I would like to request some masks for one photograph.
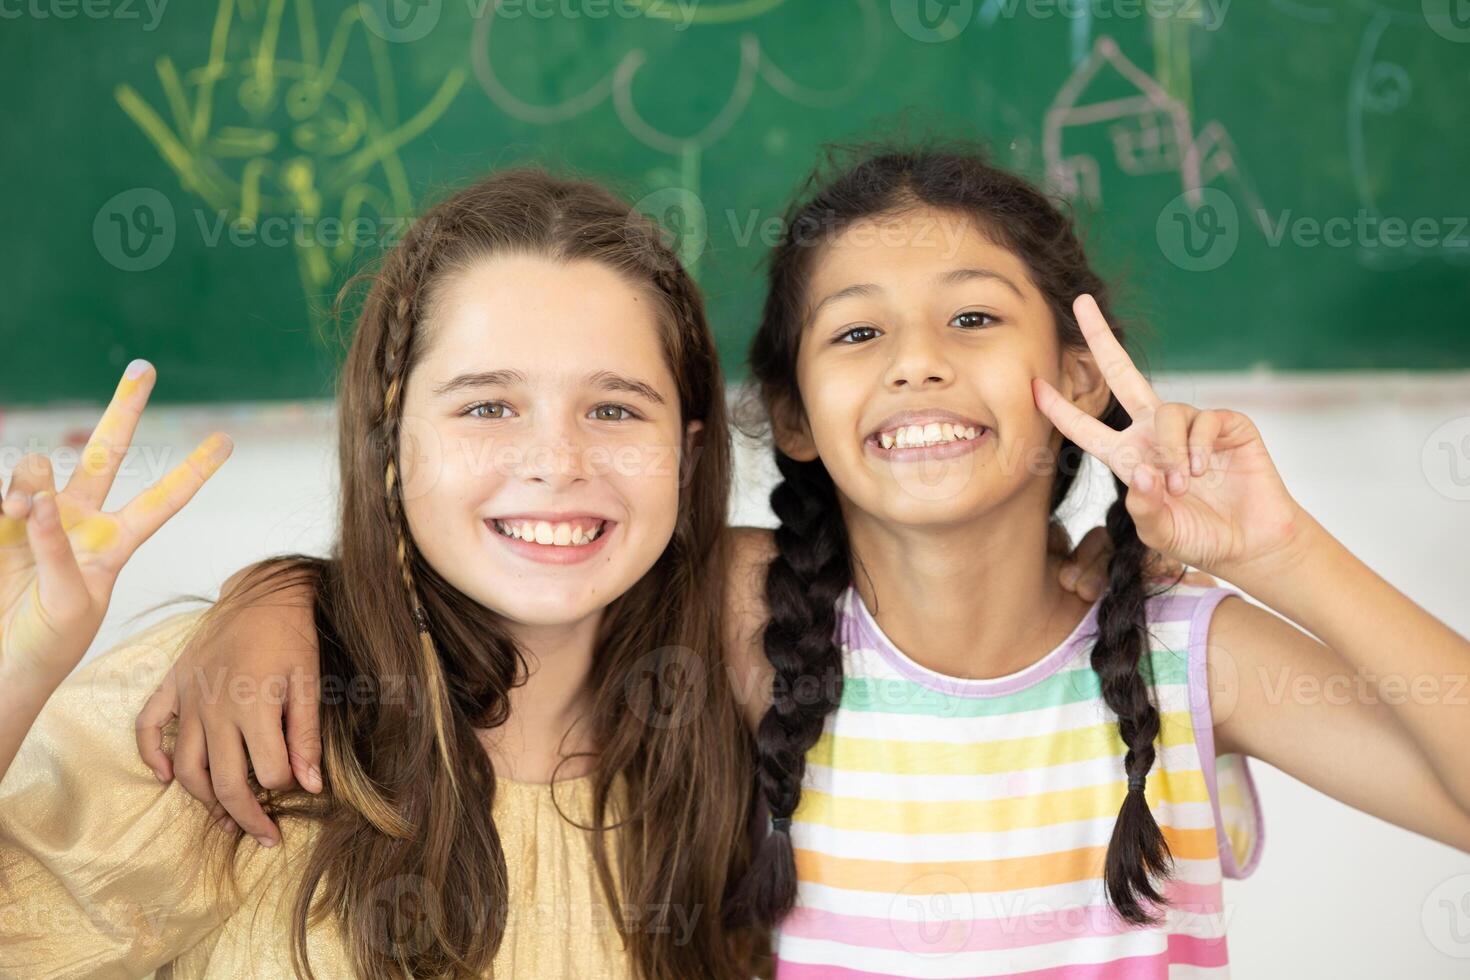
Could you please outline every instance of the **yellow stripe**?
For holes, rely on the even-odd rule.
[[[812,761],[839,771],[879,772],[900,775],[981,775],[1014,772],[1121,755],[1125,752],[1116,723],[1106,722],[1060,732],[982,742],[913,741],[837,736],[825,731],[807,757]],[[1194,743],[1194,735],[1189,711],[1163,712],[1159,742],[1164,748]]]
[[[1041,855],[991,860],[926,862],[909,863],[835,857],[799,848],[795,855],[799,880],[836,888],[894,894],[952,894],[962,892],[985,893],[1037,888],[1100,878],[1103,873],[1106,846],[1096,846]],[[1179,860],[1209,860],[1217,855],[1214,829],[1181,829],[1165,826],[1161,828],[1172,855]]]
[[[947,834],[971,832],[1001,832],[1060,823],[1117,816],[1126,793],[1126,782],[1120,773],[1117,781],[1092,786],[1027,794],[990,800],[953,800],[919,801],[899,799],[859,799],[837,796],[814,789],[804,789],[794,820],[844,830],[905,834]],[[1200,770],[1166,772],[1156,770],[1150,772],[1144,793],[1152,809],[1164,803],[1207,802],[1210,797]]]

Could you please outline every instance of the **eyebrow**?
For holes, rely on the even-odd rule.
[[[1000,273],[993,270],[980,268],[958,268],[942,274],[936,280],[939,285],[954,285],[979,279],[995,281],[1010,289],[1019,298],[1024,299],[1021,290],[1011,279]],[[825,297],[814,306],[808,316],[808,322],[815,320],[818,314],[825,306],[845,299],[870,296],[883,291],[880,286],[872,283],[860,283],[847,286]]]
[[[1024,300],[1021,289],[1008,277],[993,270],[981,268],[958,268],[950,271],[940,276],[938,281],[944,285],[955,285],[978,279],[995,281],[1010,289],[1017,297]]]
[[[527,383],[527,377],[523,372],[512,369],[501,369],[489,371],[461,374],[435,387],[434,394],[438,396],[466,389],[488,387],[505,387]],[[651,384],[606,370],[599,370],[586,376],[584,382],[605,391],[629,393],[640,396],[655,404],[662,406],[666,403],[664,398]]]

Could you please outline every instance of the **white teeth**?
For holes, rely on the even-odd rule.
[[[879,443],[884,449],[917,447],[935,445],[953,441],[975,439],[980,432],[980,428],[944,422],[921,425],[901,426],[889,431],[880,432],[878,438]]]
[[[495,520],[494,525],[499,533],[517,539],[544,545],[563,546],[578,546],[597,540],[605,526],[600,523],[594,528],[585,528],[581,525],[568,522],[555,524],[545,521],[527,521],[511,522]]]

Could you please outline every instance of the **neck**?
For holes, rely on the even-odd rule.
[[[909,527],[878,521],[843,503],[853,555],[855,587],[881,629],[905,655],[933,671],[960,678],[991,678],[1009,675],[1034,663],[1066,638],[1086,613],[1089,604],[1063,589],[1058,578],[1061,558],[1047,554],[1047,500],[1021,495],[970,522],[948,526]]]
[[[509,714],[503,726],[480,731],[482,744],[487,748],[497,775],[521,782],[549,782],[553,778],[574,778],[591,771],[594,762],[589,758],[577,758],[560,765],[564,757],[591,749],[590,733],[577,722],[585,717],[590,701],[587,683],[590,675],[601,611],[577,622],[550,626],[510,624],[510,633],[524,655],[529,669],[526,681],[509,692]]]

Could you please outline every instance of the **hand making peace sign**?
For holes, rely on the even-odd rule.
[[[1074,311],[1087,343],[1108,385],[1133,420],[1129,428],[1118,432],[1078,408],[1042,378],[1033,379],[1033,393],[1039,409],[1076,445],[1098,458],[1129,487],[1126,504],[1144,544],[1179,561],[1227,579],[1244,563],[1269,556],[1287,547],[1303,513],[1285,487],[1254,424],[1243,414],[1227,410],[1201,410],[1183,403],[1163,403],[1113,334],[1092,296],[1084,294],[1074,302]]]
[[[102,510],[157,376],[150,364],[136,360],[122,378],[110,404],[92,434],[64,491],[55,493],[49,457],[34,453],[21,459],[0,509],[0,676],[60,682],[85,654],[103,620],[117,576],[136,549],[184,506],[229,456],[233,444],[221,432],[210,436],[178,466],[115,513]]]

